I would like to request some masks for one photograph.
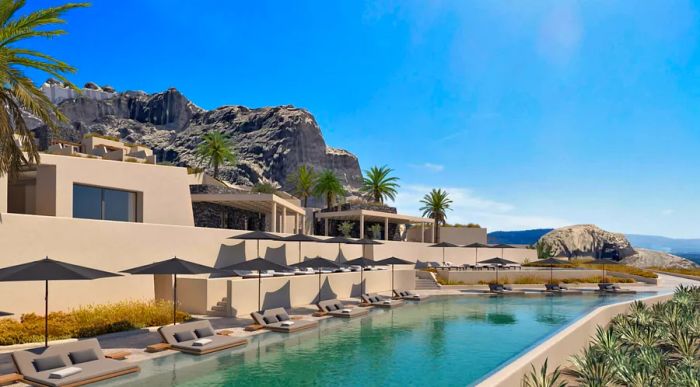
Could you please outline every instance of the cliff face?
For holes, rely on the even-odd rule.
[[[340,177],[348,190],[356,191],[361,183],[361,173],[358,160],[352,153],[327,146],[316,121],[308,111],[290,106],[269,107],[252,109],[242,106],[225,106],[209,111],[197,107],[176,89],[170,89],[164,92],[149,95],[142,92],[124,92],[104,101],[85,98],[70,99],[61,102],[58,107],[70,120],[56,136],[69,141],[79,141],[86,133],[93,132],[119,137],[128,142],[143,144],[153,148],[159,160],[179,165],[198,166],[194,151],[203,135],[211,131],[221,131],[231,139],[238,156],[238,164],[234,166],[225,166],[220,169],[220,177],[233,183],[251,185],[265,180],[276,183],[289,191],[288,176],[301,165],[306,164],[318,170],[331,169]],[[43,144],[47,145],[52,135],[45,128],[30,121],[30,125],[36,126],[35,133]]]
[[[693,262],[680,257],[662,252],[644,249],[635,249],[623,234],[609,232],[594,225],[575,225],[552,230],[540,238],[539,243],[550,247],[554,256],[573,258],[604,258],[618,260],[630,265],[640,267],[649,267],[653,266],[686,268],[696,266]]]

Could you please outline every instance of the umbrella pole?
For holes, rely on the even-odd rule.
[[[320,303],[321,299],[321,270],[319,267],[318,272],[318,276],[319,274],[318,281],[318,303]]]
[[[364,266],[361,266],[361,294],[364,294],[364,287],[363,272]]]
[[[498,275],[499,269],[498,265],[496,265],[496,281],[497,285],[499,283],[498,279]]]
[[[394,264],[390,265],[392,266],[392,272],[391,283],[392,291],[392,295],[393,297],[394,287]]]
[[[257,243],[257,256],[258,258],[262,257],[260,255],[260,241],[258,238]]]
[[[475,248],[475,260],[474,262],[476,267],[478,256],[478,248]]]
[[[174,278],[173,295],[173,325],[176,325],[176,318],[177,298],[177,274],[174,274]]]
[[[298,262],[300,263],[302,260],[302,244],[303,243],[299,242],[299,258]]]
[[[258,311],[262,310],[261,309],[261,272],[262,271],[258,270],[259,274],[259,278],[258,295]]]
[[[445,263],[445,247],[441,248],[443,249],[442,259],[443,267]]]
[[[48,348],[48,280],[46,280],[45,283],[45,347]]]

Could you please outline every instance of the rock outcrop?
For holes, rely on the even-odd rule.
[[[552,230],[540,238],[538,243],[548,247],[554,256],[565,257],[572,259],[600,258],[616,260],[637,267],[648,267],[652,266],[686,268],[696,266],[692,261],[666,253],[644,249],[635,249],[623,234],[610,232],[590,224],[568,226]]]
[[[220,177],[236,184],[251,185],[260,182],[272,182],[289,191],[288,176],[302,164],[310,165],[317,170],[330,169],[336,173],[350,192],[356,191],[361,183],[361,173],[358,160],[351,152],[327,146],[317,122],[308,111],[290,106],[267,107],[253,109],[242,106],[226,106],[208,111],[197,106],[174,88],[161,93],[151,94],[135,91],[119,93],[112,98],[99,100],[83,97],[65,100],[59,103],[60,109],[71,121],[63,125],[58,133],[51,133],[39,122],[27,116],[27,121],[42,145],[48,146],[53,136],[70,141],[79,142],[85,134],[92,132],[118,137],[128,142],[142,144],[153,148],[159,161],[184,166],[198,166],[194,150],[204,134],[213,131],[221,131],[231,139],[238,156],[238,164],[234,166],[225,166],[220,169]]]

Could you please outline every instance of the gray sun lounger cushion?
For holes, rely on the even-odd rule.
[[[49,356],[35,359],[34,362],[35,369],[39,372],[44,371],[56,369],[66,367],[66,364],[59,354],[54,356]]]
[[[187,353],[201,355],[226,349],[247,344],[247,340],[230,336],[220,336],[213,334],[212,336],[202,337],[195,334],[198,331],[203,334],[215,331],[208,320],[199,320],[176,325],[170,325],[159,328],[158,331],[166,343],[170,344],[172,348]],[[211,342],[207,344],[199,346],[194,344],[197,340],[204,338],[211,340]],[[190,340],[181,341],[176,338],[176,336],[182,337],[187,335],[182,332],[188,332],[192,335]]]
[[[89,339],[74,342],[54,345],[50,347],[16,352],[11,355],[17,370],[28,384],[54,387],[86,384],[119,376],[139,371],[139,367],[131,363],[105,358],[97,339]],[[77,364],[71,362],[70,354],[74,354],[92,349],[98,359]],[[49,377],[53,373],[69,367],[77,367],[82,370],[75,374],[59,379]],[[46,366],[54,366],[58,364],[55,359],[57,356],[64,365],[57,368],[43,369]],[[42,370],[38,370],[37,364],[42,365]]]
[[[210,337],[215,335],[215,334],[214,330],[210,327],[204,327],[202,328],[198,328],[194,330],[195,335],[199,338],[205,338]]]
[[[73,364],[77,364],[84,363],[92,361],[99,360],[97,355],[92,348],[83,350],[69,353],[69,357],[72,363]]]
[[[188,341],[193,340],[196,338],[194,332],[187,330],[183,331],[174,333],[175,340],[178,342],[184,342]]]
[[[257,312],[250,313],[251,315],[256,322],[264,327],[276,332],[290,333],[319,326],[317,321],[300,320],[290,321],[279,321],[277,317],[278,315],[285,316],[290,320],[289,316],[284,308],[275,308],[266,310],[261,314]],[[273,318],[275,322],[267,322],[269,321],[273,321]]]

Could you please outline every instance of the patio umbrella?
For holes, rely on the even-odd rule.
[[[298,242],[299,246],[299,262],[303,261],[302,260],[302,242],[320,242],[322,241],[318,238],[304,234],[300,233],[296,234],[290,236],[281,238],[281,240],[285,241],[294,242]]]
[[[0,317],[4,317],[13,315],[13,313],[5,312],[0,311]]]
[[[0,269],[0,281],[44,281],[45,285],[45,346],[48,347],[48,285],[49,281],[65,280],[90,280],[102,278],[119,276],[121,275],[117,274],[49,259],[47,256],[45,259]]]
[[[516,247],[506,244],[497,244],[490,247],[495,248],[501,248],[502,251],[501,258],[504,258],[504,249],[509,248],[514,248]]]
[[[322,268],[331,268],[336,269],[342,267],[337,262],[320,257],[314,257],[316,258],[309,259],[296,264],[290,265],[291,267],[304,268],[309,268],[318,269],[318,282],[319,286],[318,297],[318,302],[322,301],[321,300],[321,280]]]
[[[496,258],[486,259],[488,260],[479,261],[479,263],[483,264],[487,264],[494,265],[496,270],[496,281],[498,284],[498,279],[499,265],[514,264],[518,264],[515,262],[511,261],[498,257],[494,257]]]
[[[337,243],[338,245],[338,255],[340,255],[341,251],[341,244],[349,244],[354,241],[350,239],[342,236],[337,236],[330,238],[321,240],[322,243]]]
[[[365,250],[365,246],[374,245],[382,245],[383,243],[377,241],[372,239],[366,238],[362,238],[364,239],[360,239],[354,240],[348,243],[351,244],[361,245],[363,246],[362,251],[362,256],[367,255]]]
[[[364,257],[360,257],[349,261],[345,263],[346,265],[351,266],[355,265],[361,267],[361,294],[364,294],[365,286],[364,288],[363,275],[364,267],[373,265],[377,263],[373,260]]]
[[[442,262],[444,266],[445,260],[445,248],[448,247],[458,247],[457,245],[447,242],[442,242],[428,246],[431,247],[442,248]]]
[[[616,261],[609,259],[604,259],[600,258],[590,261],[584,262],[584,264],[589,265],[602,265],[603,267],[603,280],[602,278],[603,283],[605,282],[606,278],[606,271],[605,266],[608,265],[619,265],[620,263]]]
[[[289,271],[290,269],[288,266],[280,265],[266,260],[262,258],[258,258],[246,261],[221,268],[220,271],[228,271],[241,270],[258,271],[258,310],[261,310],[261,271],[265,270],[284,271]]]
[[[263,231],[254,231],[242,234],[230,237],[227,239],[251,240],[257,240],[257,256],[260,257],[260,240],[279,240],[282,238],[274,234]]]
[[[567,264],[567,262],[550,257],[550,258],[540,260],[533,262],[533,264],[549,266],[550,270],[550,283],[553,283],[553,266],[558,265]]]
[[[141,275],[145,274],[156,275],[174,275],[173,290],[173,324],[176,325],[177,293],[177,275],[182,274],[188,275],[211,273],[218,271],[215,268],[203,265],[173,257],[174,258],[120,271],[134,275]]]
[[[392,293],[394,290],[394,265],[397,264],[414,264],[416,263],[412,262],[399,258],[395,257],[390,257],[385,259],[384,259],[377,262],[377,264],[382,265],[391,265],[392,271],[392,279],[391,283],[392,289]]]
[[[478,255],[478,248],[488,248],[489,246],[485,244],[477,243],[473,243],[469,244],[462,247],[469,248],[475,248],[475,264],[477,263]]]

